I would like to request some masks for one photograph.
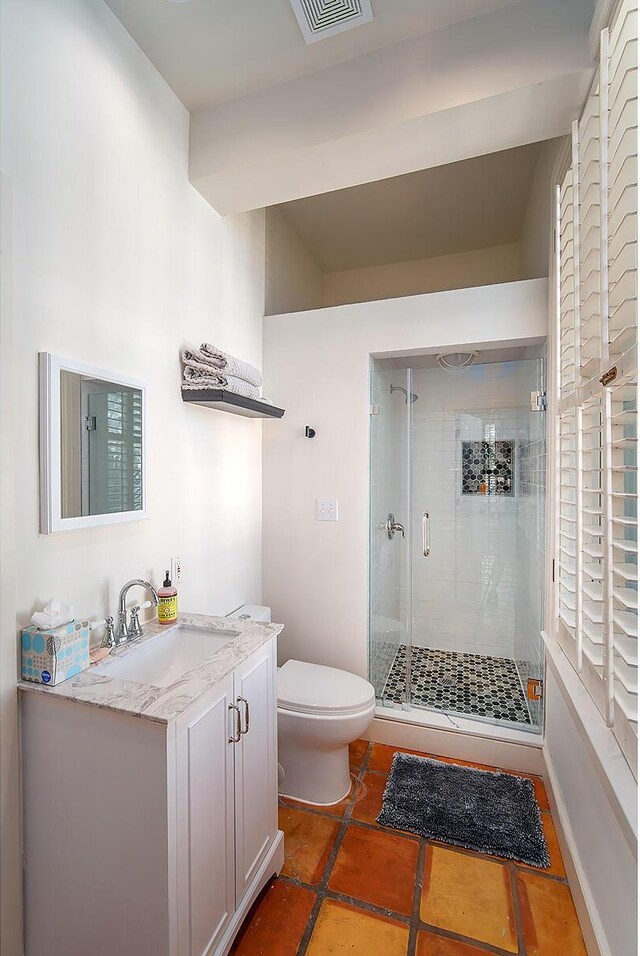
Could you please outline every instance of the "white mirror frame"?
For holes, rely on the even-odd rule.
[[[70,360],[42,351],[39,355],[40,496],[40,532],[44,534],[95,527],[145,519],[149,517],[147,506],[148,435],[147,408],[147,384],[143,381]],[[98,515],[90,515],[67,518],[62,518],[61,489],[61,408],[60,391],[62,370],[141,390],[142,397],[142,510]]]

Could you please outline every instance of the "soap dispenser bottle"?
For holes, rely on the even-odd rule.
[[[178,615],[178,608],[177,589],[173,586],[169,576],[169,571],[165,571],[165,579],[162,587],[158,591],[158,623],[163,624],[172,624],[176,622]]]

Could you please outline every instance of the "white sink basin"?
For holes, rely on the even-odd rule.
[[[177,681],[187,672],[215,654],[217,650],[238,636],[239,632],[232,630],[209,630],[186,625],[178,625],[166,633],[162,633],[147,640],[137,648],[119,658],[109,660],[96,667],[94,672],[115,678],[140,682],[158,687],[166,687]]]

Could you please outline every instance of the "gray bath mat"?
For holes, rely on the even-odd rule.
[[[428,838],[488,854],[501,856],[541,868],[550,867],[550,862],[539,809],[532,780],[504,773],[474,769],[408,754],[395,753],[383,798],[383,806],[377,820],[382,825],[412,832]]]

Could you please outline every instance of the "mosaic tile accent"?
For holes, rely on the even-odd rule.
[[[514,440],[501,440],[499,441],[462,441],[462,495],[513,495]]]
[[[531,725],[531,718],[515,661],[509,659],[416,647],[411,649],[411,705]],[[390,674],[383,691],[383,701],[402,703],[404,698],[407,648],[403,646],[398,649]]]

